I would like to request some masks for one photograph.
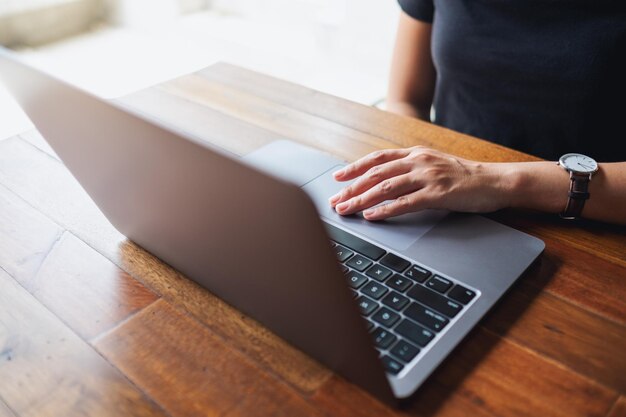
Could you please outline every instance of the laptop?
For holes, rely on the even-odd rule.
[[[329,207],[327,199],[345,185],[333,180],[332,173],[347,162],[325,153],[281,138],[241,158],[125,107],[98,98],[24,64],[8,51],[0,49],[0,78],[48,142],[111,223],[133,241],[303,351],[390,404],[411,396],[545,248],[543,241],[478,215],[429,210],[370,223],[358,215],[342,217]]]

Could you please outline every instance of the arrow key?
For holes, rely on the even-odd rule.
[[[394,291],[392,292],[382,299],[382,303],[393,309],[397,311],[401,311],[408,303],[409,299],[405,297]]]

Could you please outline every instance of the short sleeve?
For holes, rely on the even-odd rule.
[[[434,0],[398,0],[399,5],[404,12],[413,18],[422,21],[432,23],[434,14]]]

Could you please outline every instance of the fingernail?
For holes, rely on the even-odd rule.
[[[342,176],[344,173],[344,169],[341,169],[333,173],[334,178],[335,177]]]
[[[343,211],[349,207],[349,202],[344,202],[336,206],[336,210],[341,211]]]
[[[329,198],[329,203],[332,204],[333,204],[339,200],[341,194],[339,193]]]
[[[363,212],[364,216],[370,216],[374,215],[376,210],[374,209],[368,209]]]

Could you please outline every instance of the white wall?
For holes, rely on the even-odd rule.
[[[277,66],[256,67],[261,70],[328,92],[362,102],[371,102],[383,97],[386,90],[389,66],[399,12],[399,8],[395,0],[213,0],[211,8],[228,16],[238,16],[247,22],[257,22],[257,27],[249,25],[241,29],[250,33],[233,34],[247,39],[264,38],[268,40],[259,49],[271,55],[277,50],[292,57],[291,61],[281,64],[293,68],[284,72]]]

